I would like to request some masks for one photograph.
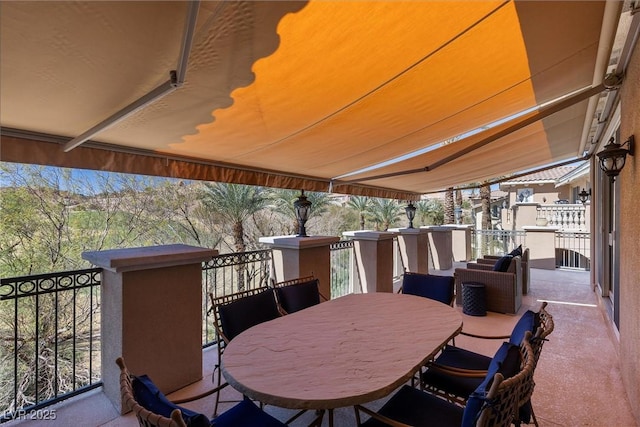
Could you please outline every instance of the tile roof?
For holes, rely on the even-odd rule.
[[[508,182],[512,183],[521,182],[519,183],[533,182],[537,182],[546,181],[544,182],[555,181],[562,177],[576,168],[576,166],[564,166],[555,168],[522,176],[521,177],[509,179]]]

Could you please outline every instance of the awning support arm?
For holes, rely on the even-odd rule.
[[[123,120],[127,117],[159,99],[172,92],[183,85],[186,73],[187,63],[191,49],[195,27],[199,6],[199,0],[189,2],[181,51],[178,61],[177,70],[170,71],[170,78],[165,82],[137,100],[122,109],[75,138],[67,142],[62,148],[64,152],[68,152],[82,144],[97,134]]]
[[[425,167],[418,168],[378,175],[357,179],[341,181],[341,183],[349,184],[411,174],[430,171],[448,163],[501,138],[549,116],[555,113],[563,110],[602,92],[605,88],[603,84],[593,87],[587,88],[572,96],[541,109],[535,113],[515,120],[513,124],[495,133],[489,135],[476,143],[464,148]]]

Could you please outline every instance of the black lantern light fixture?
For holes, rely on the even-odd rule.
[[[308,219],[309,214],[312,203],[308,201],[306,196],[304,195],[304,191],[302,188],[301,194],[296,200],[293,204],[294,204],[295,211],[298,222],[299,228],[298,232],[298,236],[303,237],[307,236],[306,232],[305,225]]]
[[[409,220],[409,224],[408,228],[412,229],[413,227],[414,229],[413,223],[414,217],[415,219],[416,208],[412,203],[410,200],[409,203],[405,208],[405,210],[408,220]]]
[[[454,215],[456,224],[459,225],[461,224],[462,216],[462,207],[458,206],[454,208]]]
[[[610,178],[613,183],[616,177],[624,167],[627,153],[633,156],[634,137],[631,136],[621,144],[616,143],[614,137],[611,137],[609,141],[601,152],[597,153],[599,160],[600,167]]]
[[[579,199],[582,203],[584,205],[587,201],[591,195],[591,189],[590,189],[587,191],[583,188],[581,192],[578,193],[578,197]]]

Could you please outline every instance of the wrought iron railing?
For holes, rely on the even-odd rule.
[[[203,346],[206,347],[215,343],[215,332],[211,322],[207,315],[210,307],[209,292],[216,297],[268,285],[271,278],[271,249],[227,254],[215,256],[209,261],[203,263],[203,307]]]
[[[525,239],[526,233],[522,230],[478,230],[472,229],[472,243],[473,259],[480,258],[486,255],[501,255],[509,252],[521,244],[525,246]]]
[[[341,240],[341,241],[330,244],[331,287],[331,298],[336,298],[351,293],[362,293],[360,278],[358,271],[356,258],[354,252],[354,242],[351,240]]]
[[[555,233],[556,242],[555,245],[556,249],[555,251],[556,267],[565,268],[585,270],[590,270],[591,265],[590,256],[590,233],[586,232],[579,232],[561,231]]]
[[[53,403],[101,385],[100,300],[100,268],[88,269],[2,279],[0,283],[0,423],[37,411]]]

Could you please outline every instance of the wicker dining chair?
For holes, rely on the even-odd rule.
[[[296,312],[328,300],[319,290],[319,280],[312,275],[273,283],[273,287],[280,312],[284,315]]]
[[[274,294],[273,289],[267,286],[247,290],[228,295],[216,297],[211,293],[209,293],[211,304],[210,312],[213,316],[213,324],[216,334],[216,344],[218,355],[218,361],[214,369],[213,380],[219,390],[225,387],[228,383],[223,383],[220,365],[225,347],[231,340],[244,331],[255,325],[277,318],[281,316]],[[217,392],[213,415],[217,414],[221,393]]]
[[[534,355],[530,342],[531,335],[528,331],[519,347],[506,342],[497,352],[489,369],[483,376],[479,385],[469,396],[464,407],[424,391],[405,385],[397,392],[377,411],[372,411],[361,405],[355,405],[357,426],[372,427],[392,426],[397,427],[457,426],[468,427],[508,427],[517,419],[517,409],[520,402],[526,398],[526,393],[533,388]],[[360,411],[372,417],[361,424]]]
[[[430,392],[438,395],[458,404],[464,405],[470,394],[481,382],[491,363],[490,357],[448,344],[435,360],[427,365],[427,369],[422,375],[422,387]],[[487,340],[509,340],[510,344],[518,345],[527,333],[533,334],[530,340],[534,358],[534,370],[537,365],[544,343],[552,332],[554,328],[553,316],[546,309],[548,303],[544,302],[537,313],[530,310],[524,313],[514,327],[510,335],[490,336],[466,333],[462,330],[461,335],[465,335],[473,338]],[[520,405],[520,419],[527,423],[533,417],[534,425],[538,425],[530,400],[533,390],[533,386],[527,392],[525,399]]]
[[[244,400],[211,421],[203,414],[187,409],[168,399],[146,375],[136,376],[130,373],[123,358],[119,357],[116,362],[120,369],[120,392],[123,405],[134,413],[141,427],[208,427],[213,425],[220,427],[254,426],[271,427],[282,427],[286,425],[260,409],[249,398]],[[188,402],[202,398],[202,394],[191,398],[179,400],[181,402]]]

